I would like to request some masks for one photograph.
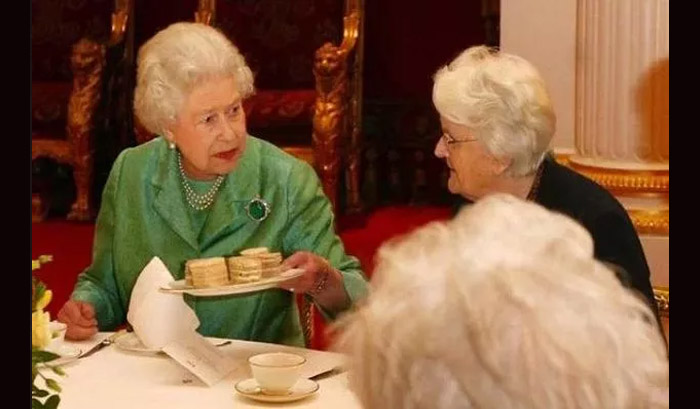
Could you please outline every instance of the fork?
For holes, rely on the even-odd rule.
[[[127,332],[125,330],[121,330],[103,340],[87,351],[79,356],[78,358],[84,358],[89,356],[97,352],[105,347],[110,345],[114,343],[117,338]]]

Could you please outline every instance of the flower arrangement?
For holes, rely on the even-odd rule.
[[[39,370],[39,364],[48,367],[56,374],[61,376],[65,375],[61,367],[48,364],[60,356],[45,349],[53,337],[50,325],[50,314],[43,309],[51,302],[52,293],[42,282],[35,277],[33,272],[40,268],[41,264],[52,261],[52,257],[48,255],[42,255],[36,260],[32,260],[32,409],[55,409],[61,401],[58,393],[62,391],[55,379],[50,378]],[[47,389],[37,386],[36,381],[41,376]]]

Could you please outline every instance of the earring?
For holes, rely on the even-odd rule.
[[[175,143],[171,141],[170,141],[168,145],[169,149],[174,150],[176,147]]]

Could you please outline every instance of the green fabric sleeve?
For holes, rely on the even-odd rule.
[[[91,265],[79,275],[71,298],[77,300],[91,303],[95,309],[97,322],[100,330],[111,330],[123,323],[125,319],[125,312],[121,304],[114,272],[113,246],[114,228],[116,223],[115,200],[118,192],[121,169],[127,151],[123,151],[118,157],[113,166],[102,194],[102,201],[96,224]]]
[[[343,275],[345,289],[353,304],[367,295],[367,282],[357,258],[347,255],[342,242],[335,232],[334,216],[331,204],[325,195],[319,180],[314,170],[305,162],[298,161],[290,173],[288,180],[288,199],[289,219],[283,241],[284,248],[290,254],[296,251],[306,250],[326,258],[333,267]],[[319,308],[326,319],[334,319],[340,311],[329,311]]]

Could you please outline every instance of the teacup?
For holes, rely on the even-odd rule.
[[[284,395],[290,393],[290,389],[294,386],[299,379],[301,374],[301,369],[306,361],[305,357],[293,353],[277,352],[254,355],[248,359],[253,375],[261,389],[262,393],[270,395]]]

